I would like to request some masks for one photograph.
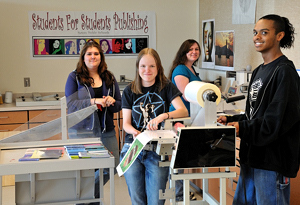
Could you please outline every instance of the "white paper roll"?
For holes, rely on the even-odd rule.
[[[221,99],[221,93],[219,88],[215,85],[210,83],[206,83],[198,81],[191,81],[186,87],[184,91],[185,96],[188,101],[192,103],[197,103],[202,107],[204,107],[204,102],[203,95],[205,92],[210,90],[215,92],[215,93],[218,97],[216,101],[216,105],[218,105]]]
[[[9,103],[7,104],[12,103],[12,95],[13,95],[11,91],[6,91],[5,94],[5,103]]]

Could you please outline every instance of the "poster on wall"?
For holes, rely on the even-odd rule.
[[[230,30],[232,31],[216,31],[215,50],[215,67],[216,69],[225,70],[234,70],[234,31]]]
[[[256,4],[256,0],[233,0],[232,5],[232,24],[254,24],[255,22],[255,14]]]
[[[214,68],[215,62],[215,50],[214,41],[215,37],[214,32],[214,27],[215,23],[214,19],[210,19],[212,20],[208,20],[202,21],[202,36],[203,34],[202,43],[202,67],[205,68]]]
[[[92,12],[68,11],[34,11],[28,13],[29,19],[29,31],[31,54],[32,58],[78,58],[81,50],[86,43],[92,39],[98,42],[106,56],[121,57],[136,56],[143,48],[150,47],[156,49],[156,18],[154,12],[132,11],[134,12],[110,12],[96,11]]]

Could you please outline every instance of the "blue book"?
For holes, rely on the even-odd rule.
[[[84,145],[66,145],[68,146],[64,146],[67,152],[76,152],[85,151],[85,149]]]
[[[85,149],[85,146],[83,145],[65,145],[64,147],[67,149]]]
[[[31,152],[30,154],[25,154],[21,159],[20,157],[19,161],[39,161],[39,158],[31,158],[32,154]]]

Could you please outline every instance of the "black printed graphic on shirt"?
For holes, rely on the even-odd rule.
[[[254,81],[250,87],[249,95],[250,109],[250,116],[252,117],[254,110],[254,106],[256,102],[259,91],[263,85],[261,78],[260,78],[255,81]]]
[[[145,129],[147,125],[150,120],[155,118],[156,117],[160,114],[165,112],[165,101],[156,93],[147,92],[147,93],[143,95],[134,101],[133,107],[132,111],[133,121],[136,125],[137,129]]]

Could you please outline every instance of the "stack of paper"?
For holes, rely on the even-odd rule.
[[[56,159],[62,156],[64,152],[64,148],[62,147],[53,147],[49,148],[43,148],[31,149],[27,149],[23,157],[18,160],[20,161],[38,161],[41,159]]]
[[[68,145],[64,146],[68,155],[70,159],[77,159],[79,158],[79,154],[77,153],[84,151],[85,151],[85,149],[84,145]]]
[[[98,158],[109,157],[111,156],[107,153],[97,153],[93,152],[95,153],[85,152],[79,152],[79,157],[82,158]]]
[[[106,157],[110,157],[110,155],[107,149],[100,143],[96,144],[92,144],[74,145],[69,145],[65,146],[66,151],[68,155],[71,159],[85,158]]]
[[[88,151],[97,151],[106,150],[106,148],[100,143],[96,143],[98,144],[84,144],[85,149]]]
[[[58,149],[53,149],[49,150],[45,149],[47,150],[35,150],[31,157],[32,158],[37,158],[42,159],[40,158],[51,159],[56,159],[60,157],[62,152],[62,151]]]

